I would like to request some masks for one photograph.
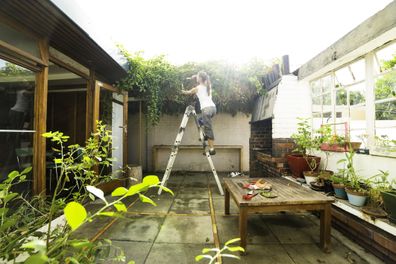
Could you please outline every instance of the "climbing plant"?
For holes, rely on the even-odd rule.
[[[199,63],[192,62],[177,66],[170,63],[164,55],[152,57],[148,59],[144,58],[142,52],[131,53],[120,46],[120,52],[126,58],[128,75],[117,83],[118,87],[129,91],[130,95],[147,100],[145,111],[148,119],[153,126],[158,123],[161,114],[167,114],[182,113],[187,105],[191,103],[191,98],[181,94],[181,88],[189,89],[197,85],[191,80],[185,79],[191,76],[202,70],[206,71],[211,78],[213,93],[213,99],[219,111],[229,113],[234,115],[238,112],[250,113],[253,105],[253,101],[256,97],[264,92],[262,87],[261,78],[269,69],[265,62],[255,59],[244,65],[236,65],[220,61],[211,61]]]

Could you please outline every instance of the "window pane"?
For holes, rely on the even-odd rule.
[[[350,100],[350,105],[354,105],[364,103],[365,101],[365,83],[359,83],[348,88],[349,92]]]
[[[336,90],[336,105],[347,105],[347,93],[346,89],[342,89],[344,88]]]
[[[362,59],[350,65],[351,70],[353,78],[355,82],[361,81],[365,79],[365,61],[366,60]]]
[[[376,72],[379,73],[392,68],[395,68],[396,44],[396,43],[393,43],[393,44],[386,47],[376,52],[375,57],[375,64]]]
[[[311,88],[312,94],[313,96],[318,95],[322,93],[321,80],[319,80],[311,82]]]
[[[332,88],[332,79],[330,75],[329,75],[325,77],[324,77],[321,79],[323,92],[326,93],[326,92],[330,92]]]
[[[350,129],[350,141],[353,142],[362,142],[363,144],[362,136],[366,134],[366,108],[363,104],[363,106],[353,107],[350,108],[350,125],[349,123]]]
[[[331,105],[331,93],[327,93],[322,96],[323,105]]]
[[[47,129],[51,131],[61,131],[70,137],[68,143],[71,144],[78,144],[82,145],[85,141],[86,137],[86,94],[87,84],[86,80],[62,67],[50,62],[49,69],[48,102],[47,105]],[[48,150],[50,150],[49,145],[48,143]]]
[[[396,71],[394,71],[385,74],[376,79],[375,84],[375,99],[377,100],[391,98],[396,97]]]
[[[321,113],[319,112],[314,112],[312,113],[313,129],[315,129],[315,130],[320,128],[322,124],[322,120]]]
[[[394,101],[393,101],[382,103],[378,103],[375,105],[376,117],[376,121],[381,120],[386,120],[390,122],[389,124],[391,125],[396,119],[396,100]]]
[[[34,73],[16,65],[0,59],[0,151],[0,182],[2,182],[12,170],[21,170],[31,165],[33,156],[33,145],[32,141],[34,132],[33,127],[34,116],[33,111],[34,103],[35,77]],[[30,180],[28,186],[24,186],[24,191],[30,191]]]
[[[339,88],[340,87],[350,84],[351,84],[356,81],[354,81],[353,76],[350,69],[347,66],[335,72],[336,82]]]
[[[27,52],[35,56],[36,57],[40,58],[37,42],[36,40],[23,33],[12,28],[7,25],[0,23],[0,33],[1,39],[9,44]]]

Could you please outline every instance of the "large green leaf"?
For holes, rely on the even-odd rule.
[[[225,243],[226,247],[227,246],[236,242],[240,241],[240,238],[235,238],[230,240],[229,240],[226,242]]]
[[[24,263],[27,264],[44,264],[48,262],[48,257],[45,255],[41,253],[39,253],[31,256],[27,259],[26,259]]]
[[[148,185],[146,186],[156,185],[160,182],[158,176],[154,175],[148,175],[143,178],[143,184]]]
[[[146,196],[142,194],[139,194],[139,197],[141,201],[145,203],[149,203],[153,205],[153,206],[157,206],[157,205],[153,200]]]
[[[129,190],[124,187],[119,187],[117,188],[113,191],[111,195],[114,196],[121,196],[125,195],[128,191]]]
[[[141,191],[143,191],[148,188],[147,187],[145,184],[141,183],[131,186],[126,194],[127,196],[131,196],[136,194],[140,192]]]
[[[84,221],[87,217],[87,213],[85,209],[80,203],[76,202],[71,202],[66,205],[64,212],[67,222],[71,228],[73,230],[77,229]]]
[[[118,212],[126,212],[127,210],[127,209],[124,203],[120,202],[116,203],[114,205]]]

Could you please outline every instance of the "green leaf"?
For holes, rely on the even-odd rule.
[[[34,250],[42,253],[46,251],[46,242],[43,240],[35,240],[28,242],[22,245],[21,248],[34,249]]]
[[[3,198],[5,203],[6,203],[19,195],[18,193],[11,193],[7,195]]]
[[[118,212],[126,212],[127,210],[126,206],[125,205],[125,204],[120,201],[120,202],[114,204],[114,205]]]
[[[54,161],[55,164],[61,164],[62,163],[62,159],[60,158],[55,158]]]
[[[94,244],[87,240],[78,240],[74,241],[71,241],[70,245],[75,248],[92,247],[93,245]]]
[[[9,179],[13,179],[17,177],[19,174],[19,172],[17,171],[13,171],[9,173],[8,176]]]
[[[76,264],[80,264],[80,263],[76,258],[72,257],[67,257],[65,263]]]
[[[129,190],[124,187],[119,187],[115,189],[111,194],[113,196],[121,196],[125,195],[128,191]]]
[[[143,178],[143,184],[147,185],[148,186],[155,185],[159,183],[160,182],[158,176],[152,175],[148,175]]]
[[[42,136],[46,138],[49,138],[53,136],[53,133],[51,132],[45,132],[47,133],[43,133]]]
[[[102,212],[97,215],[99,215],[111,217],[115,216],[115,213],[113,212]]]
[[[227,246],[236,242],[240,241],[240,238],[235,238],[230,240],[229,240],[226,242],[225,243],[226,247]]]
[[[240,247],[241,246],[238,246],[234,247],[228,247],[227,249],[232,252],[241,251],[241,252],[245,252],[244,248]]]
[[[209,252],[218,252],[221,250],[217,248],[204,248],[203,250],[202,248],[202,253],[205,254]]]
[[[150,198],[142,194],[139,194],[139,197],[141,201],[145,203],[149,203],[153,205],[153,206],[157,206],[157,204]]]
[[[43,264],[47,263],[49,259],[48,258],[46,255],[40,253],[36,253],[38,254],[35,254],[26,259],[24,263],[27,264]]]
[[[174,195],[174,194],[172,190],[164,186],[160,185],[157,186],[164,191],[170,193],[173,197]]]
[[[71,202],[66,205],[64,212],[67,222],[71,228],[73,230],[77,229],[84,221],[87,217],[87,213],[85,209],[80,203],[76,202]]]
[[[28,174],[30,171],[31,173],[32,167],[28,167],[24,169],[21,173],[22,174]]]
[[[214,258],[212,256],[208,255],[198,255],[195,257],[195,261],[198,262],[203,259],[205,258],[208,259],[212,260]]]
[[[104,201],[107,205],[107,201],[104,196],[104,192],[100,189],[97,188],[93,186],[88,185],[87,187],[86,185],[86,188],[89,192],[93,194],[97,197]]]
[[[126,196],[131,196],[136,194],[141,191],[145,190],[148,187],[142,183],[141,183],[131,186],[126,194]]]
[[[235,255],[229,254],[221,254],[221,257],[225,257],[237,259],[240,259],[240,257]]]
[[[131,260],[126,264],[135,264],[135,261]]]

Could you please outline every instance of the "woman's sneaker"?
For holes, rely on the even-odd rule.
[[[215,149],[210,149],[209,151],[210,155],[215,155],[216,153]]]

